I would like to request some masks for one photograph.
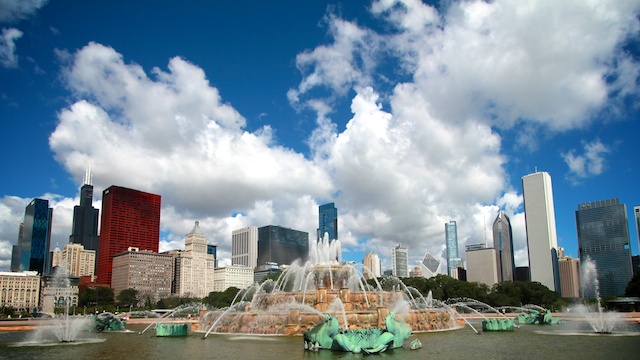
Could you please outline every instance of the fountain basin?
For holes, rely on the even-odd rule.
[[[368,305],[363,292],[353,292],[346,288],[336,290],[321,289],[307,293],[295,292],[257,294],[252,302],[244,311],[223,311],[201,312],[199,330],[208,329],[215,324],[211,332],[218,333],[281,335],[290,336],[301,335],[324,321],[324,314],[330,314],[338,319],[343,330],[357,330],[383,327],[392,306],[402,299],[402,291],[368,294]],[[448,310],[434,308],[432,309],[412,309],[396,314],[396,318],[410,326],[414,332],[424,332],[456,329],[460,327]],[[331,311],[329,305],[338,301],[342,304],[340,310]]]
[[[161,337],[179,337],[188,335],[188,331],[189,325],[186,323],[160,323],[156,325],[156,336]]]

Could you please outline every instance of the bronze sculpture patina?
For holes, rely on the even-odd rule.
[[[325,349],[358,353],[363,352],[369,354],[379,353],[391,348],[391,349],[401,347],[406,339],[411,335],[412,329],[406,324],[395,319],[395,313],[391,312],[385,319],[385,329],[379,328],[348,330],[340,330],[338,319],[328,314],[325,315],[325,321],[317,325],[311,330],[304,333],[304,337],[305,349],[317,351],[321,349]],[[416,346],[411,348],[419,348],[416,343]]]
[[[93,327],[97,332],[110,331],[121,331],[125,330],[125,323],[119,319],[113,314],[108,312],[104,312],[93,316]]]
[[[560,319],[554,318],[549,310],[547,310],[543,313],[536,310],[531,309],[527,314],[527,312],[523,312],[519,315],[517,319],[519,324],[530,324],[551,325],[558,324],[564,322]]]
[[[514,331],[515,326],[513,319],[505,318],[492,318],[490,319],[486,319],[482,321],[482,327],[483,331]]]

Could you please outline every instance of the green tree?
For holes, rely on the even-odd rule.
[[[628,296],[640,297],[640,272],[636,272],[628,284],[625,291],[625,295]]]
[[[236,296],[241,289],[234,287],[229,287],[223,292],[210,292],[208,296],[202,299],[203,303],[212,308],[221,308],[229,306],[233,301]]]
[[[106,287],[97,286],[95,287],[89,287],[80,292],[78,296],[78,302],[79,306],[88,306],[105,307],[108,305],[115,305],[114,297],[114,293],[113,289]]]
[[[268,280],[270,280],[277,281],[282,273],[283,272],[275,272],[277,273],[272,273],[265,276],[259,283],[261,284]]]
[[[156,307],[159,309],[166,309],[167,307],[166,303],[165,303],[164,299],[161,299],[157,302]]]
[[[120,306],[125,307],[133,307],[138,305],[139,301],[138,296],[138,292],[137,290],[132,288],[127,288],[129,289],[122,290],[118,296],[117,297],[118,302]]]

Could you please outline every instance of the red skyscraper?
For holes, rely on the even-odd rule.
[[[96,283],[111,285],[113,256],[124,251],[131,247],[158,252],[159,246],[160,226],[161,196],[136,190],[116,186],[112,186],[103,191],[102,205],[101,229],[98,254],[97,275]]]

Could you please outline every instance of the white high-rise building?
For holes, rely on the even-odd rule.
[[[228,266],[224,267],[216,268],[215,272],[214,291],[219,292],[223,292],[230,287],[235,287],[239,289],[243,289],[253,284],[254,274],[254,270],[255,269],[243,266]]]
[[[369,253],[365,254],[363,261],[363,265],[364,267],[362,272],[365,279],[377,278],[381,276],[381,262],[379,256],[373,250]]]
[[[530,280],[539,282],[553,291],[560,292],[560,283],[558,267],[556,226],[551,177],[547,172],[537,172],[523,177],[522,178],[523,194],[530,274]]]
[[[175,266],[175,282],[173,291],[180,296],[206,297],[210,292],[214,291],[214,278],[215,260],[213,255],[207,253],[207,244],[205,236],[199,226],[199,222],[197,220],[192,231],[185,236],[185,250],[174,254],[176,263]]]
[[[258,228],[255,226],[250,226],[240,229],[234,230],[232,233],[232,254],[231,261],[232,265],[238,265],[248,267],[252,269],[257,268],[258,248]]]
[[[409,277],[408,258],[408,248],[399,244],[392,249],[392,274],[399,278]]]

